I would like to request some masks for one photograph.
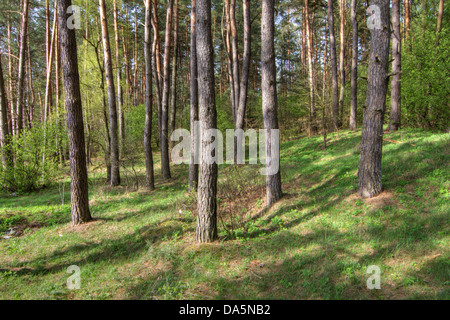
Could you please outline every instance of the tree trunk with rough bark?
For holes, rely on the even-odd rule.
[[[261,60],[262,68],[261,73],[262,79],[261,83],[262,93],[262,105],[264,125],[266,132],[266,152],[265,156],[266,160],[266,166],[269,167],[270,162],[278,156],[271,154],[272,148],[271,144],[272,140],[271,135],[271,129],[278,129],[277,106],[276,75],[274,41],[274,0],[262,0],[261,35]],[[278,169],[277,173],[266,176],[266,190],[267,204],[269,207],[282,197],[281,180],[280,172]],[[279,144],[279,141],[274,142]]]
[[[371,198],[381,193],[382,189],[382,179],[381,164],[382,154],[383,124],[386,102],[387,85],[388,81],[387,76],[389,60],[390,26],[390,19],[389,0],[372,0],[369,4],[378,6],[380,9],[380,28],[371,28],[370,31],[371,36],[367,86],[367,95],[363,115],[362,137],[358,171],[358,194],[365,198]]]
[[[67,20],[69,16],[66,9],[72,4],[70,0],[58,0],[58,11],[60,35],[62,64],[63,68],[65,97],[65,102],[67,110],[67,120],[69,139],[70,169],[71,183],[71,204],[72,224],[76,225],[88,222],[92,219],[89,209],[88,186],[88,179],[86,163],[85,143],[83,119],[77,56],[77,45],[74,29],[69,29],[67,25]]]
[[[207,148],[212,141],[211,137],[207,133],[207,129],[217,129],[217,119],[215,99],[214,61],[211,28],[211,0],[197,0],[196,5],[196,40],[198,72],[199,116],[201,131],[201,135],[202,151],[200,156],[198,194],[198,210],[196,234],[197,241],[201,243],[211,242],[217,239],[217,186],[218,170],[216,162],[210,163],[211,155],[207,152]]]

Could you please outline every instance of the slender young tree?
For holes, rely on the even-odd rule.
[[[356,130],[357,100],[357,71],[358,49],[358,26],[356,8],[357,10],[357,0],[351,0],[351,12],[352,34],[352,54],[351,77],[351,100],[350,117],[349,124],[352,131]]]
[[[125,129],[123,107],[122,86],[121,81],[122,83],[122,77],[120,55],[120,46],[118,24],[118,15],[117,0],[114,0],[113,3],[114,31],[115,37],[115,44],[116,48],[115,53],[116,67],[117,89],[117,97],[118,117],[119,133],[119,137],[121,141],[121,144],[123,144],[125,137]]]
[[[317,132],[316,118],[315,101],[314,74],[313,61],[313,42],[312,44],[313,37],[312,33],[310,29],[309,5],[309,1],[305,0],[305,21],[306,29],[307,45],[308,67],[309,92],[310,94],[310,109],[309,124],[312,135]]]
[[[345,0],[340,0],[340,43],[339,66],[340,82],[339,105],[339,127],[342,126],[343,110],[344,99],[345,91],[345,45],[346,41],[345,36]]]
[[[173,0],[169,0],[168,5],[166,23],[165,45],[164,49],[163,80],[162,101],[161,114],[161,138],[160,142],[161,156],[161,167],[163,179],[166,180],[171,178],[169,158],[169,148],[168,125],[169,98],[170,72],[170,64],[171,42],[173,7]]]
[[[22,25],[20,37],[19,62],[18,70],[17,97],[17,123],[16,121],[17,128],[17,132],[20,134],[23,130],[23,117],[24,95],[25,66],[25,56],[27,45],[27,38],[29,5],[29,0],[24,0],[23,5],[22,21]]]
[[[85,143],[83,117],[77,55],[77,45],[74,29],[69,29],[67,22],[70,16],[67,12],[68,7],[72,5],[71,0],[58,0],[58,18],[61,49],[61,55],[63,70],[65,97],[65,102],[67,110],[67,120],[69,139],[70,169],[71,183],[71,206],[72,224],[76,225],[88,222],[92,219],[89,209],[88,186],[88,179],[86,163]]]
[[[382,192],[382,181],[381,164],[382,154],[383,124],[386,102],[386,98],[388,75],[390,32],[390,15],[389,0],[372,0],[370,5],[376,5],[380,10],[379,16],[372,17],[381,23],[370,28],[370,49],[368,70],[367,91],[367,95],[363,115],[362,137],[358,171],[358,194],[365,198],[371,198]]]
[[[251,54],[251,30],[250,7],[250,0],[243,0],[244,27],[244,46],[243,59],[242,72],[240,84],[239,97],[239,102],[237,110],[236,123],[236,129],[244,129],[244,118],[246,110],[247,99],[248,91],[248,83],[250,66]]]
[[[232,48],[231,39],[232,35],[231,24],[231,0],[225,0],[224,6],[226,21],[226,37],[224,41],[226,50],[227,58],[228,76],[230,89],[231,101],[232,110],[233,124],[236,124],[236,116],[237,102],[235,98],[236,97],[235,93],[234,70],[232,52]]]
[[[337,62],[335,38],[334,21],[333,4],[333,0],[328,0],[328,8],[327,12],[328,24],[330,39],[330,54],[332,87],[332,113],[334,130],[338,130],[339,126],[339,102],[338,91],[337,68]]]
[[[173,18],[174,22],[174,31],[173,44],[172,67],[171,81],[170,92],[171,90],[170,97],[170,132],[173,133],[175,129],[176,112],[177,98],[177,71],[178,49],[178,28],[179,24],[178,19],[178,15],[179,9],[178,4],[178,0],[174,0],[174,14]],[[173,141],[170,141],[170,151],[173,147]]]
[[[232,56],[233,78],[234,95],[235,107],[235,125],[238,118],[236,118],[239,106],[240,88],[239,84],[240,74],[239,65],[238,42],[237,36],[236,17],[236,0],[230,0],[230,18],[231,38]]]
[[[392,72],[393,74],[391,80],[391,95],[390,106],[391,104],[390,119],[389,130],[394,131],[398,130],[401,124],[401,73],[401,44],[400,21],[400,0],[392,0],[392,6],[391,10],[392,14],[391,20],[392,20],[393,33],[392,38]]]
[[[198,210],[196,234],[197,241],[201,243],[207,242],[211,242],[217,239],[217,186],[218,170],[216,162],[211,163],[211,153],[206,151],[212,139],[207,130],[217,128],[217,119],[215,99],[214,61],[211,28],[211,0],[196,0],[196,40],[198,73],[199,117],[201,129],[201,137],[202,151],[200,157],[198,191]]]
[[[195,160],[195,151],[197,147],[197,144],[195,139],[197,132],[195,132],[195,122],[198,121],[198,85],[197,62],[196,37],[196,0],[192,0],[191,9],[191,19],[190,24],[191,28],[190,51],[190,117],[191,139],[191,153],[189,171],[189,191],[197,190],[198,180],[198,175],[199,167]]]
[[[10,141],[10,135],[8,125],[8,118],[7,105],[8,105],[6,92],[5,88],[3,72],[1,59],[2,55],[0,52],[0,138],[1,146],[4,148],[2,154],[2,162],[4,170],[7,171],[13,165],[12,161],[11,154],[6,146]]]
[[[154,73],[156,102],[157,106],[158,126],[158,144],[161,140],[161,119],[162,97],[162,92],[161,61],[160,57],[161,47],[161,42],[159,32],[159,25],[157,11],[157,0],[152,0],[152,17],[151,21],[154,33],[152,48],[152,61]]]
[[[154,190],[154,171],[152,149],[151,143],[152,123],[152,65],[151,61],[152,57],[151,46],[151,0],[144,0],[145,8],[145,27],[144,44],[145,66],[145,81],[146,85],[145,90],[145,118],[144,141],[146,168],[146,185],[149,190]]]
[[[111,150],[110,154],[111,168],[111,186],[118,186],[120,183],[120,174],[119,151],[118,128],[118,121],[115,92],[113,68],[112,63],[111,52],[107,19],[106,7],[105,0],[99,0],[101,23],[103,47],[104,54],[105,74],[107,85],[109,112],[110,128]]]
[[[278,129],[277,106],[276,77],[274,39],[274,0],[262,0],[261,33],[261,58],[262,70],[261,74],[262,102],[262,106],[264,125],[266,132],[266,166],[269,167],[270,162],[277,156],[271,154],[272,147],[271,129]],[[266,186],[267,206],[272,205],[282,197],[281,180],[280,170],[275,174],[266,176]]]
[[[440,38],[438,38],[442,28],[443,13],[444,9],[444,0],[440,0],[439,3],[438,15],[436,31],[437,35],[437,43],[439,42],[438,39]]]

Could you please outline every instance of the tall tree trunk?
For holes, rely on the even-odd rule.
[[[53,29],[50,29],[50,7],[49,0],[46,0],[46,61],[47,73],[50,69],[50,75],[52,66],[51,63],[51,57],[53,53],[53,43],[55,36],[52,30],[55,30],[56,14],[56,3],[55,6],[55,14],[53,26]],[[44,98],[44,123],[46,122],[46,118],[49,114],[50,110],[52,109],[53,103],[52,81],[46,81],[46,90]]]
[[[159,26],[157,10],[157,0],[152,1],[153,8],[152,17],[152,25],[154,30],[155,44],[156,46],[154,52],[156,65],[154,67],[155,73],[156,71],[155,82],[156,90],[158,102],[158,125],[159,131],[161,128],[161,118],[160,120],[161,115],[163,82],[162,72],[161,49],[161,41],[159,33]]]
[[[173,43],[174,45],[173,49],[172,66],[172,75],[171,84],[170,91],[171,89],[170,98],[170,132],[173,133],[175,129],[175,125],[177,100],[177,71],[178,49],[178,10],[179,12],[178,4],[178,0],[174,0],[174,33]],[[173,147],[173,141],[170,141],[170,151]]]
[[[9,78],[10,110],[10,114],[9,131],[12,136],[14,136],[16,128],[15,125],[15,118],[14,111],[16,104],[14,88],[13,70],[14,68],[12,61],[11,36],[11,23],[9,13],[8,15],[7,35],[8,51],[8,72]]]
[[[405,38],[407,38],[409,33],[410,27],[410,5],[409,0],[405,0],[405,15],[404,20],[405,18]]]
[[[23,117],[24,95],[24,90],[25,68],[25,54],[27,46],[26,44],[27,38],[28,20],[29,4],[29,0],[24,0],[23,12],[22,17],[22,26],[20,38],[19,62],[18,73],[17,96],[17,133],[20,134],[23,130]]]
[[[137,5],[135,8],[135,19],[134,17],[135,30],[134,35],[135,33],[134,48],[134,61],[133,66],[134,70],[133,81],[133,91],[132,89],[133,95],[133,106],[136,106],[138,103],[137,99],[138,97],[138,65],[139,67],[138,58],[138,49],[139,45],[137,37],[138,33],[137,9]]]
[[[0,141],[3,148],[2,153],[2,159],[3,169],[6,173],[13,167],[13,163],[10,150],[7,146],[10,141],[10,134],[8,126],[8,115],[7,108],[8,104],[6,91],[5,89],[3,72],[1,59],[2,55],[0,52],[0,136],[1,140]]]
[[[249,74],[251,54],[251,31],[250,8],[250,0],[243,0],[244,26],[244,49],[243,58],[242,73],[240,85],[240,91],[239,102],[237,111],[236,124],[236,129],[244,129],[244,117],[247,103],[248,85]]]
[[[307,74],[307,45],[306,26],[306,6],[303,6],[302,11],[302,49],[301,56],[302,66],[302,70],[303,74]]]
[[[152,64],[153,64],[152,68],[154,73],[156,101],[158,122],[158,127],[157,144],[159,144],[161,136],[161,100],[162,102],[161,95],[160,74],[159,69],[160,71],[159,58],[159,43],[160,43],[158,22],[157,15],[155,19],[155,15],[154,11],[151,20],[152,25],[154,32],[152,47]],[[155,4],[157,0],[153,0],[153,11],[157,10]]]
[[[107,84],[109,107],[110,126],[111,148],[110,158],[111,164],[111,186],[116,186],[120,184],[120,174],[119,151],[118,130],[118,126],[116,102],[113,70],[112,65],[111,53],[107,20],[105,0],[99,0],[101,21],[103,44],[105,67],[105,75]]]
[[[345,36],[345,0],[340,0],[340,48],[339,63],[340,83],[339,106],[339,127],[342,126],[344,98],[345,90],[345,41],[346,43]]]
[[[160,143],[161,153],[161,167],[163,179],[166,180],[171,178],[170,169],[169,157],[168,132],[168,120],[169,102],[170,68],[171,35],[172,29],[173,3],[174,0],[169,0],[167,12],[165,36],[164,59],[164,66],[163,64],[164,71],[163,88],[162,97],[161,120],[161,139]]]
[[[145,0],[145,33],[144,37],[145,73],[145,81],[146,85],[145,92],[145,119],[144,142],[146,169],[146,185],[149,190],[154,190],[154,170],[151,140],[152,126],[152,78],[152,64],[151,62],[152,56],[150,39],[151,35],[151,0]]]
[[[89,209],[88,186],[88,179],[86,163],[85,144],[84,129],[78,67],[76,38],[74,29],[68,29],[67,22],[69,15],[66,10],[71,4],[71,0],[58,0],[58,10],[62,61],[64,78],[65,100],[67,111],[67,120],[69,139],[70,167],[71,185],[71,204],[72,224],[75,225],[85,223],[92,219]]]
[[[201,136],[202,150],[201,159],[199,169],[198,198],[198,210],[196,234],[197,241],[201,243],[207,242],[211,242],[217,239],[217,182],[218,174],[217,163],[210,163],[211,154],[208,153],[206,147],[212,142],[210,137],[207,133],[207,129],[217,129],[217,121],[215,97],[214,62],[211,29],[211,0],[197,0],[196,7],[196,44],[197,50],[199,101],[199,118],[201,126],[202,138]]]
[[[232,35],[231,26],[231,9],[230,0],[225,0],[224,9],[225,9],[226,23],[227,27],[226,28],[226,33],[225,44],[227,56],[228,75],[230,90],[231,104],[232,110],[233,124],[236,124],[236,116],[237,102],[235,98],[234,73],[233,63],[234,63],[232,56],[231,33]]]
[[[233,81],[235,108],[235,112],[236,118],[234,119],[236,125],[237,119],[237,115],[239,106],[240,90],[239,84],[240,74],[239,67],[238,44],[236,22],[236,0],[230,0],[230,17],[231,37],[232,57],[233,77]]]
[[[367,96],[363,116],[362,137],[358,171],[358,194],[366,198],[371,198],[382,192],[382,181],[381,164],[382,154],[383,124],[386,102],[388,62],[389,58],[390,26],[390,21],[389,0],[372,0],[370,5],[377,5],[380,9],[380,20],[381,28],[371,28],[370,52],[368,69]]]
[[[262,78],[261,82],[262,92],[262,106],[264,125],[266,132],[266,152],[265,156],[266,162],[266,166],[269,168],[271,162],[273,162],[277,157],[279,162],[279,155],[272,155],[272,133],[271,129],[278,129],[277,107],[276,74],[275,60],[274,39],[274,0],[262,0],[261,33],[261,50]],[[281,180],[280,172],[278,169],[277,173],[266,176],[266,187],[267,205],[270,206],[282,197]],[[274,142],[279,144],[279,141]]]
[[[310,113],[309,120],[310,132],[314,135],[317,131],[316,117],[315,102],[314,75],[313,60],[313,56],[312,33],[310,29],[309,12],[309,1],[305,0],[305,18],[306,30],[307,44],[308,66],[308,78],[309,82],[310,104]]]
[[[48,118],[50,114],[50,109],[49,104],[51,103],[50,100],[52,100],[52,91],[51,93],[52,79],[51,77],[52,73],[53,62],[54,56],[53,57],[55,41],[57,14],[56,9],[57,9],[55,5],[55,15],[51,35],[48,52],[47,68],[46,83],[46,87],[44,101],[44,125],[46,125]]]
[[[190,44],[191,48],[190,57],[190,118],[191,140],[191,150],[189,172],[189,191],[197,190],[198,182],[198,176],[199,166],[196,162],[196,150],[198,146],[195,137],[199,133],[195,131],[195,122],[198,121],[198,80],[197,61],[196,38],[196,0],[192,0],[191,13],[191,39]]]
[[[338,130],[339,126],[339,102],[338,91],[337,68],[337,60],[336,51],[335,36],[334,23],[333,2],[332,0],[328,0],[328,12],[327,10],[329,32],[330,38],[330,53],[332,88],[332,110],[333,122],[334,130]]]
[[[393,34],[392,41],[392,71],[393,75],[391,81],[391,98],[390,105],[391,103],[390,120],[389,128],[392,132],[398,130],[401,124],[401,73],[401,45],[400,22],[400,0],[392,0],[392,19]]]
[[[350,120],[349,122],[350,128],[353,132],[356,128],[357,122],[356,124],[357,106],[357,71],[358,49],[358,32],[357,11],[356,13],[357,7],[357,0],[351,0],[351,12],[352,34],[352,55],[351,78],[351,97]]]
[[[436,39],[436,43],[438,46],[439,42],[439,36],[441,31],[442,25],[443,16],[444,6],[444,0],[440,0],[439,4],[438,15],[436,32],[437,34]]]
[[[122,146],[123,146],[125,135],[123,107],[122,87],[121,83],[122,79],[121,71],[120,50],[119,36],[118,25],[118,15],[117,0],[114,0],[113,5],[114,26],[115,40],[116,49],[115,54],[116,63],[117,93],[118,119],[119,131],[119,138],[121,142]]]

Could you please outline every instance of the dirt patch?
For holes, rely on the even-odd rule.
[[[4,239],[9,239],[13,237],[19,237],[23,235],[26,229],[39,229],[45,225],[44,223],[28,223],[26,224],[22,224],[11,227],[2,237]]]
[[[86,223],[78,225],[73,226],[71,223],[67,224],[66,226],[59,230],[58,231],[58,232],[63,233],[71,233],[73,232],[84,233],[88,231],[93,228],[97,227],[97,226],[105,223],[106,221],[102,219],[98,219],[94,218],[94,219]]]
[[[397,207],[398,205],[398,201],[397,201],[393,192],[385,190],[377,196],[369,199],[365,199],[366,204],[370,205],[375,208],[377,209],[382,208],[386,206],[393,206]]]

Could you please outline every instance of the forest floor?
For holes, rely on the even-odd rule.
[[[70,197],[68,176],[63,177],[54,186],[29,194],[0,196],[0,299],[450,299],[449,215],[450,209],[450,134],[405,129],[398,133],[385,133],[383,151],[383,194],[368,201],[357,196],[357,171],[360,142],[360,130],[355,132],[343,131],[328,135],[327,147],[323,149],[323,138],[319,136],[284,142],[281,147],[281,169],[285,197],[269,210],[264,209],[265,177],[259,174],[260,165],[219,165],[219,240],[211,244],[198,244],[195,240],[195,194],[186,192],[188,165],[172,165],[172,179],[165,183],[156,180],[156,190],[148,193],[143,186],[144,170],[143,156],[139,158],[134,167],[140,183],[138,190],[132,168],[122,174],[123,186],[112,189],[105,183],[105,173],[100,168],[90,169],[90,206],[94,221],[74,228],[70,223]],[[66,284],[69,274],[66,269],[72,265],[80,266],[82,286],[77,290],[69,290]],[[381,268],[381,290],[368,290],[366,281],[371,275],[366,271],[371,264]],[[156,177],[160,178],[160,169],[156,163]]]

